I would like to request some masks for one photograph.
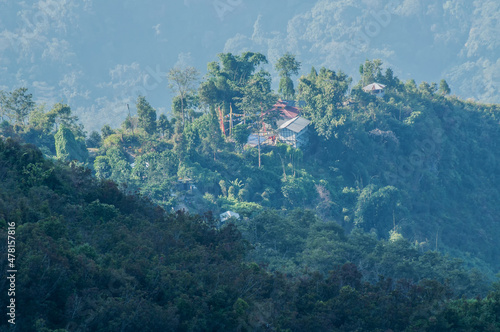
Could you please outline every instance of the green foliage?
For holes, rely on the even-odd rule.
[[[49,133],[53,130],[54,122],[53,117],[49,114],[45,112],[45,105],[41,105],[34,109],[29,115],[28,124],[33,128],[41,131],[45,133]]]
[[[95,131],[86,142],[96,156],[92,166],[98,181],[74,162],[66,166],[45,161],[43,154],[72,159],[86,150],[83,141],[85,135],[68,105],[57,104],[47,113],[42,105],[12,125],[6,121],[0,125],[2,135],[14,138],[0,143],[0,224],[18,223],[20,263],[24,324],[19,330],[68,328],[98,330],[263,330],[266,323],[275,330],[488,330],[496,325],[498,288],[485,299],[470,300],[479,294],[484,295],[500,263],[498,245],[499,185],[498,150],[500,110],[498,105],[485,105],[450,97],[445,84],[400,82],[389,67],[383,74],[381,61],[367,61],[361,67],[362,81],[386,83],[385,97],[377,98],[364,92],[360,83],[347,95],[351,79],[344,74],[323,68],[299,79],[298,90],[304,116],[311,120],[309,146],[300,150],[281,144],[242,148],[251,130],[275,116],[265,111],[276,101],[269,74],[258,68],[267,61],[262,54],[248,52],[241,55],[221,54],[218,63],[209,64],[208,75],[195,94],[195,83],[184,96],[175,96],[172,106],[180,121],[159,116],[143,97],[138,99],[140,131],[130,116],[122,129],[102,128],[102,141]],[[225,139],[220,130],[219,108],[225,120],[231,107],[235,118],[244,122],[234,127],[232,138]],[[229,210],[240,213],[241,219],[216,230],[217,214]],[[22,139],[42,147],[43,152],[14,142]],[[125,196],[111,180],[140,197]],[[11,118],[3,111],[9,94],[0,95],[3,118]],[[291,69],[281,68],[284,77],[297,73]],[[190,212],[169,214],[160,208]],[[196,112],[201,104],[205,113]],[[255,165],[259,156],[263,165]]]
[[[152,135],[156,130],[156,112],[146,100],[144,96],[138,96],[136,105],[138,117],[138,126],[143,129],[147,134]]]
[[[104,125],[101,130],[103,140],[104,139],[105,139],[109,136],[113,134],[114,132],[109,125]]]
[[[260,71],[249,78],[249,82],[240,90],[242,95],[236,104],[239,108],[245,111],[249,116],[253,116],[254,119],[264,111],[269,109],[276,101],[277,97],[271,90],[271,78],[268,72]]]
[[[170,137],[172,133],[172,128],[170,122],[169,122],[167,117],[165,114],[161,114],[158,119],[157,123],[157,127],[162,137]]]
[[[90,148],[98,148],[100,147],[102,143],[102,139],[100,134],[96,131],[92,131],[86,141],[86,146]]]
[[[295,94],[293,83],[291,79],[291,75],[297,75],[301,65],[295,58],[295,56],[289,53],[285,53],[277,62],[275,67],[278,72],[280,76],[280,80],[278,92],[286,99],[293,99]]]
[[[18,124],[24,124],[25,120],[29,115],[35,108],[35,104],[33,101],[33,96],[27,92],[29,90],[24,87],[15,90],[11,92],[6,93],[2,93],[0,97],[0,109],[2,113],[0,115],[2,118],[5,116],[14,121]]]
[[[304,115],[312,121],[318,134],[328,139],[337,132],[339,127],[343,126],[346,120],[346,116],[345,112],[342,108],[342,103],[344,100],[351,80],[348,76],[341,72],[336,73],[326,68],[322,68],[317,76],[312,74],[306,77],[304,76],[299,79],[299,84],[298,88],[299,94],[299,99],[304,100],[306,104],[303,109]]]
[[[65,161],[72,160],[86,161],[88,157],[88,153],[85,144],[83,140],[76,140],[74,135],[72,131],[64,126],[61,126],[58,131],[55,135],[55,143],[57,158]]]
[[[303,176],[289,176],[286,181],[282,184],[281,190],[289,206],[294,208],[301,206],[306,206],[315,198],[314,183],[312,177],[307,175]]]
[[[445,281],[459,295],[469,295],[485,291],[479,277],[465,271],[460,263],[435,253],[423,252],[403,239],[386,242],[358,230],[347,236],[338,224],[319,220],[314,212],[302,209],[280,212],[270,209],[259,209],[256,203],[238,202],[233,205],[246,218],[236,224],[255,249],[249,251],[248,244],[231,223],[217,231],[211,214],[199,216],[182,213],[168,214],[143,199],[122,194],[113,183],[96,181],[83,169],[43,162],[42,155],[31,147],[0,140],[0,174],[6,174],[0,190],[0,206],[5,223],[17,222],[16,238],[19,242],[16,252],[16,263],[23,272],[16,281],[16,287],[23,290],[15,298],[24,305],[17,307],[17,315],[27,318],[17,321],[21,330],[58,330],[71,326],[96,330],[236,330],[244,326],[254,330],[264,329],[267,323],[281,330],[351,330],[412,329],[441,330],[452,327],[479,330],[496,326],[495,314],[498,310],[498,289],[483,300],[448,300],[453,296]],[[391,205],[396,191],[391,187],[370,188],[371,197]],[[150,152],[143,155],[142,161],[148,160],[151,170],[171,162],[172,152],[163,150],[166,161],[155,159],[156,155]],[[124,153],[115,147],[95,160],[107,159],[111,166],[124,160]],[[244,257],[264,263],[272,270],[286,272],[299,278],[290,278],[280,273],[268,273],[256,264],[245,263]],[[36,183],[27,190],[18,190],[27,180],[37,177],[33,172],[43,175],[43,188]],[[240,192],[253,181],[234,178],[226,183]],[[188,163],[178,173],[200,175],[201,165]],[[345,193],[347,202],[356,200],[356,189],[345,189]],[[167,174],[176,170],[161,168],[159,172]],[[306,272],[305,267],[323,272]],[[301,170],[298,178],[308,179]],[[381,273],[396,279],[383,278]],[[204,195],[213,203],[215,198]]]
[[[438,92],[443,95],[447,95],[450,94],[451,90],[446,80],[443,79],[440,81],[439,88]]]
[[[231,106],[234,112],[239,113],[248,112],[248,115],[253,115],[262,109],[267,109],[268,104],[272,104],[275,96],[271,94],[269,74],[261,69],[260,71],[256,73],[257,69],[263,64],[267,63],[266,57],[259,53],[249,52],[245,52],[240,55],[234,55],[230,53],[222,53],[218,55],[220,62],[213,62],[208,64],[208,77],[207,82],[203,83],[200,88],[200,99],[214,110],[220,107],[223,114],[229,114]],[[247,101],[252,104],[254,108],[247,103]],[[241,105],[246,108],[240,108]],[[263,101],[263,105],[259,104]]]
[[[295,91],[292,79],[289,77],[283,77],[280,79],[278,92],[282,95],[284,99],[293,99],[295,94]]]
[[[184,124],[186,114],[185,113],[186,108],[188,108],[188,101],[192,96],[196,88],[195,87],[198,81],[200,73],[193,67],[180,68],[175,67],[170,70],[167,76],[169,83],[169,88],[178,93],[175,100],[180,102],[180,108],[176,107],[173,107],[175,114],[180,118],[182,123]]]
[[[43,163],[30,163],[24,167],[22,172],[24,176],[23,181],[28,187],[38,186],[44,183],[44,181],[48,179],[52,173],[53,169],[44,170]]]
[[[383,83],[382,66],[383,62],[379,59],[371,61],[367,59],[364,64],[360,66],[361,82],[361,86],[365,86],[375,82]],[[389,77],[391,76],[389,73]]]
[[[110,177],[111,175],[111,167],[109,162],[109,158],[105,156],[97,156],[94,162],[94,167],[95,173],[97,178],[102,179],[106,179]]]
[[[63,126],[70,129],[73,133],[77,139],[85,139],[85,134],[82,125],[78,123],[78,117],[73,115],[70,106],[66,105],[67,104],[56,103],[48,113],[46,113],[46,118],[47,126],[51,128],[55,125],[57,131]]]
[[[111,220],[117,216],[119,212],[115,206],[108,204],[100,203],[98,199],[88,205],[85,212],[88,217],[93,219],[95,222],[99,220],[102,222],[107,222]]]
[[[241,124],[239,124],[234,127],[233,128],[233,137],[236,142],[243,145],[247,143],[248,138],[251,132],[247,125]]]
[[[355,217],[355,224],[369,231],[373,228],[384,231],[382,236],[387,236],[390,228],[392,228],[396,222],[405,217],[405,211],[402,204],[402,198],[397,188],[391,186],[387,186],[380,189],[373,185],[370,185],[363,189],[356,204]]]

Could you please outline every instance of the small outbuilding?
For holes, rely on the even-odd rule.
[[[308,128],[310,121],[302,117],[297,116],[281,124],[279,128],[279,133],[278,138],[280,142],[291,145],[296,148],[299,148],[305,145],[308,141]]]
[[[221,223],[223,223],[229,219],[232,218],[234,218],[238,220],[240,219],[240,215],[238,213],[231,211],[227,211],[221,214],[220,215],[220,219]]]
[[[363,86],[363,91],[367,93],[369,93],[377,97],[383,97],[385,93],[384,90],[386,86],[387,85],[385,85],[378,83],[372,83],[368,85],[364,87]]]

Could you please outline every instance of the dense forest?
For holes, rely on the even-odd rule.
[[[500,250],[496,244],[500,231],[499,127],[500,107],[454,98],[446,81],[431,83],[399,80],[380,60],[367,61],[359,67],[361,79],[358,83],[342,72],[320,67],[294,81],[302,64],[291,54],[285,54],[273,65],[279,76],[279,90],[273,92],[265,55],[248,51],[239,55],[219,53],[219,61],[208,64],[208,74],[202,78],[193,67],[176,67],[169,71],[167,79],[176,96],[171,106],[173,118],[160,113],[141,95],[135,105],[127,105],[121,128],[103,127],[100,132],[87,133],[67,104],[37,105],[26,88],[0,92],[0,178],[0,221],[5,239],[8,225],[16,223],[18,329],[42,331],[107,331],[164,330],[201,331],[239,330],[426,331],[499,329],[500,291],[495,275],[500,269]],[[280,105],[289,105],[308,121],[307,143],[296,147],[279,140]],[[385,86],[383,96],[376,96],[362,89],[373,82]],[[239,217],[221,220],[220,213],[234,211]],[[7,267],[7,255],[2,254],[2,264]]]

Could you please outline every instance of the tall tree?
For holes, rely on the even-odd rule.
[[[240,87],[246,84],[246,83],[251,77],[257,68],[262,64],[267,64],[268,62],[266,58],[263,54],[259,53],[249,52],[244,52],[239,56],[235,56],[230,53],[222,53],[218,55],[220,60],[222,64],[222,72],[229,80],[235,84]]]
[[[286,53],[276,62],[275,68],[278,72],[280,76],[279,88],[278,92],[281,94],[284,99],[294,99],[295,92],[292,79],[291,78],[292,75],[297,75],[299,70],[302,64],[296,60],[294,54]]]
[[[4,121],[4,116],[6,116],[6,110],[7,94],[2,90],[0,90],[0,120]]]
[[[103,141],[105,139],[109,136],[113,134],[114,134],[114,132],[112,128],[108,125],[107,124],[103,126],[101,130],[102,136]]]
[[[258,67],[268,62],[265,56],[260,53],[245,52],[240,55],[234,55],[230,53],[222,53],[218,55],[220,62],[212,62],[208,64],[208,78],[207,82],[203,83],[200,89],[200,97],[201,101],[213,108],[222,107],[224,115],[228,114],[230,109],[230,105],[235,105],[234,101],[243,97],[242,92],[242,88],[250,81]]]
[[[60,103],[55,103],[51,110],[46,114],[47,118],[47,124],[46,125],[51,127],[55,125],[56,126],[55,131],[59,130],[60,126],[64,126],[72,130],[73,134],[78,138],[84,138],[85,136],[84,130],[82,125],[78,123],[78,117],[73,115],[71,109],[69,105]]]
[[[196,85],[199,79],[200,74],[199,74],[198,70],[193,67],[187,67],[183,69],[176,67],[170,70],[167,76],[169,82],[169,86],[173,91],[177,92],[180,100],[180,115],[182,123],[184,124],[185,116],[184,111],[186,106],[187,100],[188,95],[194,93],[196,90]]]
[[[440,81],[439,88],[438,92],[443,95],[447,95],[450,94],[451,90],[448,84],[445,79],[443,79]]]
[[[131,115],[127,115],[126,119],[125,120],[122,124],[122,128],[127,131],[131,130],[133,135],[134,133],[134,129],[136,128],[138,120],[136,117],[132,117]]]
[[[100,147],[102,143],[102,139],[100,134],[96,131],[95,130],[91,132],[86,142],[87,147],[92,148],[98,148]]]
[[[252,77],[245,86],[241,88],[242,97],[236,99],[239,101],[236,104],[239,108],[245,111],[245,113],[249,115],[253,128],[257,130],[258,134],[259,166],[261,166],[260,141],[260,133],[263,120],[264,112],[270,109],[277,99],[277,96],[271,91],[271,78],[269,73],[261,70],[252,76]],[[267,117],[272,118],[272,114],[268,114]],[[274,119],[269,119],[267,120],[271,121]]]
[[[147,133],[151,135],[155,133],[156,129],[156,111],[147,101],[144,96],[139,96],[136,103],[138,118],[138,126],[144,129]]]
[[[316,130],[322,136],[328,138],[335,133],[337,127],[342,125],[347,117],[343,114],[342,103],[346,96],[347,91],[352,79],[342,72],[336,73],[333,71],[322,67],[318,75],[314,70],[310,75],[299,78],[299,98],[307,103],[303,108],[303,114],[313,122]]]
[[[384,78],[381,71],[383,62],[379,59],[376,59],[372,61],[366,60],[364,64],[360,66],[359,70],[361,75],[361,86],[365,86],[374,82],[383,80]]]
[[[65,161],[72,160],[78,160],[83,162],[87,160],[88,154],[85,144],[84,140],[76,140],[71,130],[62,125],[54,136],[57,158]]]
[[[170,137],[171,125],[166,115],[165,114],[161,114],[158,119],[157,123],[157,127],[160,132],[162,137],[165,137],[165,133],[167,133],[167,137]]]
[[[24,121],[28,116],[35,108],[35,104],[32,98],[32,94],[28,93],[28,88],[22,87],[1,96],[2,100],[2,109],[3,113],[2,116],[4,115],[8,116],[11,120],[15,120],[16,124],[24,125]]]

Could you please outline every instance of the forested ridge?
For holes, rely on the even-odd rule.
[[[101,131],[87,134],[67,104],[36,105],[26,88],[1,93],[0,202],[0,218],[4,235],[9,222],[16,222],[18,262],[18,327],[22,330],[187,330],[347,330],[399,331],[498,330],[499,291],[495,276],[500,264],[497,240],[499,233],[499,107],[454,98],[446,82],[432,83],[400,80],[377,59],[360,65],[361,81],[355,82],[340,71],[323,68],[294,80],[301,63],[287,53],[274,65],[281,78],[278,92],[272,91],[265,55],[248,52],[238,55],[224,53],[208,66],[208,74],[201,79],[196,68],[173,68],[167,76],[175,95],[171,118],[156,112],[143,95],[125,108],[122,128],[103,127]],[[253,147],[246,145],[249,134],[265,131],[264,137],[276,136],[279,113],[274,106],[280,97],[301,108],[301,116],[309,120],[309,143],[298,149],[280,142]],[[373,81],[385,85],[385,94],[381,99],[361,90]],[[241,216],[221,224],[219,214],[230,209]]]

